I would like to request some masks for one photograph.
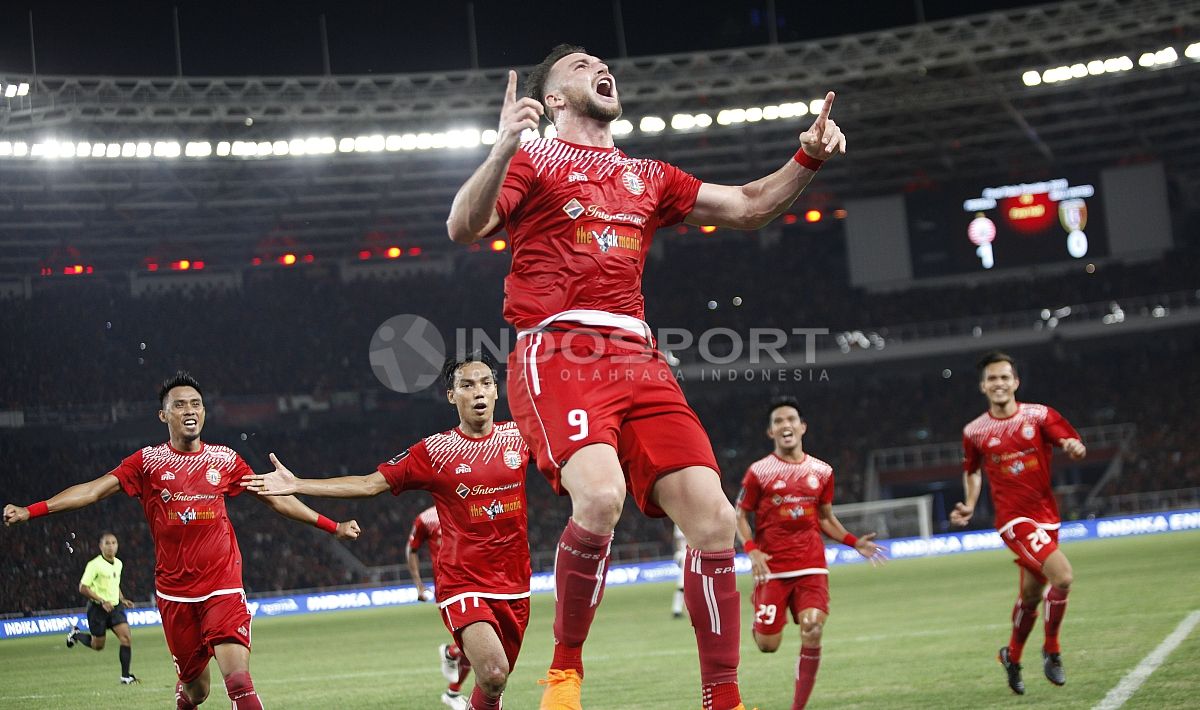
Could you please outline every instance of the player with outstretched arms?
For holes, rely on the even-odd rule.
[[[436,555],[435,576],[436,596],[443,620],[475,672],[475,687],[465,707],[474,710],[494,710],[501,707],[502,693],[517,659],[528,620],[531,568],[528,538],[525,479],[530,452],[514,422],[494,422],[493,413],[497,397],[496,370],[488,357],[477,354],[448,360],[442,370],[448,402],[456,407],[460,422],[455,428],[426,438],[377,467],[373,474],[322,479],[298,478],[272,455],[276,471],[248,478],[243,484],[261,495],[299,494],[343,498],[372,497],[389,490],[396,496],[406,490],[425,490],[432,494],[441,528],[441,543]]]
[[[1020,591],[1012,612],[1012,630],[1009,644],[999,650],[998,657],[1005,670],[1010,689],[1018,695],[1025,692],[1020,663],[1025,642],[1035,624],[1040,603],[1045,605],[1045,639],[1042,651],[1044,674],[1053,685],[1065,685],[1065,673],[1060,654],[1059,634],[1073,578],[1071,563],[1057,545],[1060,519],[1051,481],[1052,446],[1060,446],[1072,460],[1082,459],[1087,451],[1074,427],[1054,409],[1045,405],[1017,402],[1016,395],[1020,382],[1013,358],[1001,352],[991,352],[979,361],[980,389],[988,401],[988,410],[965,426],[963,434],[965,501],[957,503],[949,518],[954,525],[965,526],[973,516],[981,491],[983,473],[988,478],[995,515],[995,524],[1005,544],[1015,553],[1020,572]]]
[[[735,521],[707,435],[683,395],[645,320],[640,278],[655,230],[682,222],[750,230],[764,226],[788,208],[828,158],[845,151],[845,138],[829,115],[835,95],[829,93],[814,124],[800,136],[798,151],[770,175],[740,187],[705,183],[666,162],[628,157],[613,144],[612,123],[622,114],[618,82],[604,62],[577,46],[559,45],[530,73],[526,98],[516,98],[517,73],[509,72],[497,138],[489,155],[456,194],[446,225],[451,240],[468,245],[504,228],[512,245],[512,267],[505,284],[504,316],[519,332],[509,363],[508,394],[514,417],[535,450],[538,466],[558,493],[572,497],[572,515],[560,540],[556,560],[555,646],[541,708],[576,710],[581,707],[582,649],[602,597],[613,532],[628,492],[646,515],[668,516],[681,527],[689,543],[684,588],[699,652],[702,706],[707,710],[741,707],[737,678],[740,635],[739,599],[733,569]],[[521,141],[522,131],[537,129],[543,114],[554,124],[557,138]]]
[[[181,371],[160,386],[158,418],[168,426],[169,441],[137,451],[110,472],[90,482],[72,486],[49,499],[24,507],[5,505],[4,525],[13,525],[51,513],[60,513],[83,508],[120,491],[140,499],[155,543],[155,581],[157,602],[167,643],[179,680],[176,686],[177,710],[191,710],[208,698],[210,687],[209,660],[215,657],[230,699],[239,710],[263,708],[249,673],[251,619],[242,582],[242,556],[225,506],[225,497],[242,493],[241,479],[254,472],[238,454],[230,448],[200,441],[206,413],[199,383],[187,373]],[[344,539],[358,538],[359,528],[355,521],[335,523],[291,496],[264,501],[276,512],[299,522],[308,523]]]
[[[413,522],[407,544],[407,564],[420,602],[434,601],[434,593],[425,585],[420,572],[420,549],[423,545],[428,547],[435,579],[437,575],[438,557],[442,539],[442,530],[436,507],[432,505],[419,514]],[[466,708],[466,699],[461,697],[461,688],[470,671],[470,662],[463,655],[457,643],[452,639],[450,643],[441,644],[438,648],[438,656],[443,676],[449,685],[441,698],[444,705],[454,708]]]
[[[746,472],[737,503],[738,534],[751,561],[755,585],[753,595],[754,622],[753,637],[760,651],[773,654],[779,648],[788,613],[801,628],[801,646],[797,664],[792,709],[804,708],[813,689],[820,661],[823,626],[829,615],[828,571],[822,534],[854,549],[873,564],[883,564],[886,549],[874,542],[875,532],[858,537],[848,532],[833,512],[834,477],[831,465],[804,452],[802,440],[808,426],[795,399],[784,398],[769,404],[767,436],[774,442],[774,452],[753,463]],[[752,532],[749,519],[752,514],[755,523]]]

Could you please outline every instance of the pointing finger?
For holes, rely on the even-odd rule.
[[[516,101],[517,74],[515,70],[509,70],[508,75],[508,81],[505,93],[504,104],[510,104]]]
[[[818,118],[818,122],[824,122],[828,117],[836,95],[834,91],[829,91],[824,100],[821,111]]]

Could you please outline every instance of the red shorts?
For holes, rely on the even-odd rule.
[[[465,596],[441,608],[443,622],[450,631],[459,647],[463,648],[461,633],[463,628],[473,623],[480,622],[487,623],[493,627],[504,649],[508,661],[510,673],[515,666],[520,650],[524,633],[528,623],[530,605],[528,597],[515,599],[498,599],[475,596]]]
[[[1058,549],[1058,528],[1046,529],[1045,525],[1026,518],[1019,518],[1004,527],[1001,536],[1006,545],[1017,555],[1016,563],[1029,570],[1043,580],[1042,568],[1047,558]]]
[[[157,598],[165,636],[179,679],[188,683],[200,675],[213,655],[215,646],[224,643],[237,643],[249,649],[251,644],[251,618],[244,593],[220,594],[199,602],[178,602]]]
[[[663,511],[651,500],[654,485],[661,476],[691,466],[704,466],[715,472],[719,470],[707,435],[694,411],[690,408],[662,353],[626,331],[609,332],[602,329],[544,330],[523,337],[509,357],[508,396],[513,417],[536,455],[537,465],[558,494],[566,495],[560,481],[560,470],[577,450],[590,444],[608,444],[617,451],[629,492],[640,509],[651,517],[663,517]]]
[[[827,574],[809,574],[801,576],[779,579],[770,579],[753,587],[752,602],[755,614],[754,631],[763,635],[773,635],[781,632],[786,623],[786,611],[790,609],[793,622],[799,623],[799,615],[804,609],[815,608],[827,614],[829,613],[829,591]]]

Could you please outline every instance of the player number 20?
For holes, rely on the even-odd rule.
[[[567,421],[569,425],[578,428],[578,432],[567,437],[573,441],[578,441],[588,437],[588,416],[586,411],[581,409],[573,409],[568,412]]]
[[[1031,550],[1035,553],[1040,552],[1045,545],[1051,542],[1051,537],[1046,531],[1039,528],[1033,532],[1028,534],[1027,537]]]
[[[768,626],[774,623],[777,612],[777,606],[773,604],[759,604],[755,616],[756,622]]]

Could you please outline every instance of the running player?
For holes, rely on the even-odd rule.
[[[1057,687],[1066,683],[1058,637],[1073,577],[1072,566],[1057,544],[1060,519],[1051,483],[1052,446],[1060,446],[1072,460],[1082,459],[1087,451],[1074,427],[1055,410],[1045,405],[1018,402],[1015,395],[1020,383],[1014,360],[1005,353],[991,352],[979,361],[980,389],[990,403],[987,411],[965,426],[963,437],[965,502],[958,502],[949,517],[953,524],[964,527],[972,518],[981,490],[981,471],[987,474],[995,515],[995,524],[1006,545],[1016,554],[1020,575],[1020,592],[1012,610],[1012,630],[1009,644],[999,650],[998,657],[1005,670],[1010,689],[1017,694],[1025,694],[1021,662],[1023,647],[1037,619],[1039,603],[1045,602],[1045,640],[1042,650],[1044,675]]]
[[[433,496],[442,532],[435,570],[436,597],[445,623],[475,672],[475,685],[467,707],[476,710],[494,710],[501,707],[501,695],[517,659],[528,620],[531,569],[524,479],[530,453],[515,423],[492,421],[497,394],[496,369],[489,359],[477,353],[461,359],[450,358],[443,369],[447,400],[458,409],[459,426],[426,438],[382,464],[372,474],[324,479],[298,478],[272,455],[277,470],[247,479],[244,484],[261,495],[300,494],[343,498],[372,497],[389,490],[396,496],[406,490],[428,490]]]
[[[508,394],[514,417],[536,452],[538,466],[558,493],[572,496],[572,515],[560,540],[556,562],[555,646],[541,707],[575,710],[581,707],[582,649],[602,596],[613,532],[628,492],[647,516],[668,516],[682,527],[689,546],[684,598],[698,639],[703,708],[725,710],[741,706],[737,680],[740,629],[739,600],[733,568],[734,512],[721,487],[717,464],[703,426],[685,400],[645,321],[640,275],[655,230],[681,222],[744,229],[760,229],[789,207],[826,159],[845,150],[845,139],[829,114],[835,96],[829,92],[818,118],[800,138],[800,150],[775,172],[744,187],[707,184],[662,161],[630,158],[614,146],[611,123],[622,114],[617,83],[606,64],[580,47],[559,45],[530,73],[527,98],[516,99],[517,74],[510,71],[496,141],[488,157],[457,192],[446,224],[452,241],[469,244],[506,228],[514,252],[505,290],[504,316],[518,331],[519,341],[509,358]],[[558,137],[520,142],[523,130],[536,130],[543,114],[554,124]]]
[[[753,637],[760,651],[772,654],[779,648],[788,611],[801,628],[801,642],[792,706],[793,710],[804,708],[812,691],[820,661],[823,627],[829,613],[828,571],[822,534],[853,548],[874,564],[883,562],[886,549],[874,542],[875,532],[859,538],[848,532],[833,512],[834,475],[831,465],[804,452],[802,439],[808,427],[796,400],[786,397],[770,404],[767,435],[774,443],[774,452],[752,464],[745,475],[737,506],[737,530],[752,564],[755,585],[752,602],[754,613]],[[747,515],[754,515],[753,533]]]
[[[435,578],[437,576],[438,554],[442,539],[442,532],[436,506],[429,506],[414,519],[407,545],[407,562],[420,602],[433,601],[433,592],[427,588],[421,576],[419,550],[424,545],[428,546]],[[470,671],[470,662],[463,655],[453,637],[450,643],[441,644],[437,650],[442,673],[449,684],[441,699],[444,704],[457,710],[465,710],[467,700],[461,696],[461,687]]]
[[[208,698],[210,687],[209,659],[215,657],[229,696],[239,710],[256,710],[262,707],[249,672],[251,622],[242,581],[242,557],[225,507],[225,496],[237,496],[242,490],[239,481],[254,472],[233,449],[200,441],[206,413],[199,383],[187,373],[181,372],[164,382],[159,392],[159,419],[168,426],[169,442],[136,451],[109,473],[89,482],[72,486],[49,499],[24,507],[5,505],[4,525],[18,524],[43,515],[80,509],[122,491],[141,500],[156,548],[155,587],[166,640],[177,671],[176,701],[178,710],[190,710]],[[343,539],[355,539],[360,531],[355,521],[336,523],[312,510],[293,497],[266,500],[268,506],[285,517],[316,526]]]
[[[66,646],[71,649],[77,642],[96,651],[102,651],[106,644],[106,633],[109,628],[119,640],[119,658],[121,666],[120,683],[127,685],[141,682],[130,672],[131,654],[131,634],[124,610],[133,607],[134,603],[125,596],[121,588],[122,561],[117,557],[118,541],[114,533],[106,532],[100,536],[99,543],[100,554],[88,562],[80,582],[79,591],[88,601],[86,611],[89,633],[82,633],[75,625],[67,635]]]

